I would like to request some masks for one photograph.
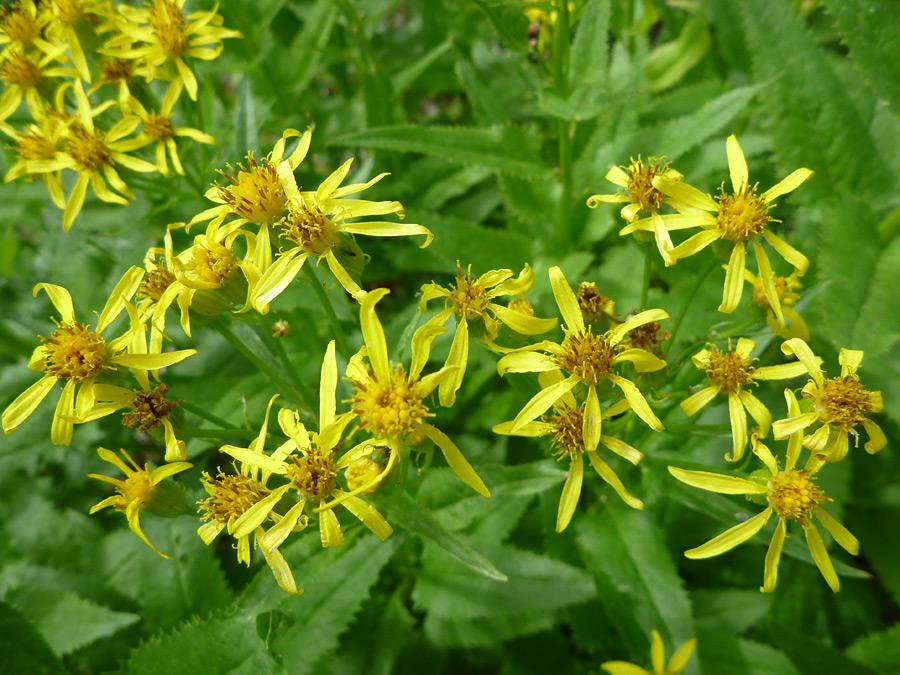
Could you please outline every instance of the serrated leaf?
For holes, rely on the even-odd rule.
[[[900,52],[900,17],[896,3],[891,0],[824,0],[823,4],[834,18],[836,26],[850,49],[850,55],[862,77],[878,95],[890,104],[895,114],[900,115],[900,60],[886,56]]]
[[[633,598],[634,606],[632,610],[647,634],[653,629],[658,629],[668,644],[680,645],[694,636],[692,611],[687,594],[667,549],[662,532],[644,513],[617,507],[607,507],[602,514],[592,514],[580,519],[576,524],[576,541],[584,564],[593,572],[605,576],[622,592]]]
[[[540,177],[548,175],[551,171],[539,160],[537,139],[520,128],[507,126],[485,128],[471,127],[409,126],[379,127],[333,139],[332,144],[345,147],[364,147],[437,156],[457,163],[484,166],[500,172],[523,177]]]
[[[582,86],[599,87],[605,81],[609,38],[608,32],[610,7],[608,0],[592,0],[584,6],[578,21],[570,55],[569,80],[575,88]]]
[[[367,603],[335,657],[331,672],[335,675],[355,675],[360,672],[369,675],[389,675],[393,670],[394,663],[413,633],[415,620],[404,605],[398,592],[388,597],[378,597]]]
[[[507,122],[508,116],[488,84],[477,71],[468,57],[461,54],[455,60],[455,72],[462,88],[466,95],[477,123],[482,127]]]
[[[425,633],[429,640],[437,644],[450,647],[464,647],[468,648],[489,647],[522,636],[531,635],[550,629],[555,623],[555,615],[538,611],[530,614],[510,615],[486,618],[460,619],[450,617],[427,615],[425,621]]]
[[[741,634],[761,621],[768,612],[772,602],[771,594],[763,594],[756,590],[727,589],[715,590],[698,589],[692,595],[695,616],[699,631],[701,625],[711,629],[726,629],[735,634]]]
[[[263,641],[256,632],[255,617],[244,615],[223,617],[210,617],[204,620],[196,619],[168,633],[144,643],[134,650],[123,664],[121,672],[130,675],[155,675],[159,673],[170,675],[190,675],[203,672],[232,673],[244,673],[277,672],[277,666]]]
[[[848,648],[847,655],[856,661],[867,664],[882,675],[891,675],[900,671],[900,624],[896,624],[889,629],[883,632],[868,635],[860,639]]]
[[[304,22],[303,27],[298,34],[282,59],[276,61],[277,65],[290,67],[289,75],[285,78],[290,81],[294,92],[299,93],[304,91],[317,73],[323,50],[328,44],[334,24],[338,9],[337,5],[331,0],[319,0],[310,8],[304,7],[303,11],[297,13]]]
[[[738,638],[728,632],[712,629],[698,629],[697,638],[697,652],[703,673],[727,673],[731,675],[799,675],[798,671],[784,653],[767,645],[752,641]]]
[[[793,664],[802,675],[820,675],[827,672],[841,673],[841,675],[874,675],[874,671],[867,667],[849,658],[842,652],[807,634],[783,625],[773,625],[770,634],[773,641],[791,660]]]
[[[4,662],[13,667],[20,673],[32,673],[36,675],[47,675],[68,672],[41,636],[19,611],[4,602],[0,601],[0,651],[3,655]]]
[[[140,617],[132,613],[118,612],[81,597],[72,592],[36,586],[22,586],[11,590],[6,595],[6,600],[23,613],[38,630],[55,654],[62,656],[102,638],[110,636],[119,630],[138,621]]]

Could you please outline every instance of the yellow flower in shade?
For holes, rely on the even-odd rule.
[[[762,402],[747,389],[752,385],[757,385],[759,380],[778,380],[796,377],[806,372],[805,366],[798,362],[766,367],[753,367],[750,355],[756,346],[756,341],[740,337],[735,348],[731,347],[730,340],[728,350],[724,351],[712,345],[694,355],[692,359],[697,368],[705,371],[711,384],[681,402],[682,409],[689,417],[694,415],[721,393],[727,394],[729,414],[733,438],[733,450],[731,455],[725,454],[728,461],[739,461],[743,455],[748,439],[745,409],[758,424],[757,432],[762,438],[767,435],[772,422],[772,415]]]
[[[289,439],[270,455],[232,446],[224,446],[220,449],[247,465],[256,467],[268,474],[276,474],[286,478],[288,483],[275,491],[284,494],[292,490],[297,490],[298,500],[277,523],[258,540],[262,549],[269,552],[276,550],[297,526],[299,521],[305,527],[309,517],[303,514],[308,504],[315,504],[314,512],[318,515],[321,540],[324,547],[341,546],[344,542],[344,535],[334,510],[338,503],[348,510],[383,541],[393,533],[392,528],[376,509],[356,495],[369,488],[373,489],[394,465],[396,458],[368,485],[350,492],[340,489],[337,484],[337,473],[372,450],[371,441],[365,441],[335,460],[333,449],[340,444],[342,433],[353,418],[350,414],[336,415],[335,397],[338,375],[335,353],[335,344],[333,340],[328,345],[321,372],[319,422],[320,433],[308,432],[295,411],[281,409],[278,416],[279,425]],[[269,515],[262,509],[256,512],[253,521],[263,522]]]
[[[39,15],[34,0],[20,0],[0,9],[0,45],[7,48],[11,46],[20,49],[35,46],[45,52],[52,51],[52,47],[42,38],[42,32],[45,22],[43,17]]]
[[[375,312],[375,305],[390,291],[380,288],[365,294],[360,307],[360,321],[365,347],[350,359],[346,373],[354,388],[351,412],[362,430],[369,432],[377,439],[386,439],[391,449],[391,459],[399,455],[411,438],[420,435],[426,437],[439,447],[449,465],[462,480],[482,496],[490,497],[490,493],[481,479],[454,443],[440,430],[425,421],[433,415],[423,401],[454,369],[446,366],[436,372],[422,376],[422,371],[427,362],[435,336],[446,331],[443,327],[427,323],[418,329],[412,339],[412,352],[409,373],[405,372],[402,364],[395,365],[389,360],[386,340],[382,326]]]
[[[732,247],[727,268],[722,302],[718,310],[728,314],[735,310],[742,297],[747,244],[752,242],[764,291],[779,321],[783,321],[775,283],[775,277],[765,250],[758,240],[759,234],[801,275],[805,273],[809,263],[808,259],[768,228],[769,223],[778,222],[768,215],[777,197],[791,192],[812,176],[813,172],[805,168],[797,169],[786,178],[761,194],[757,194],[757,184],[749,185],[746,160],[736,138],[733,134],[727,140],[726,147],[733,192],[725,193],[723,188],[715,199],[690,185],[662,177],[653,178],[653,185],[662,193],[674,199],[679,214],[656,216],[631,223],[632,229],[655,231],[660,220],[668,231],[698,227],[703,229],[670,251],[675,260],[693,255],[716,241],[723,241]]]
[[[185,59],[215,60],[223,50],[222,39],[242,37],[240,32],[222,27],[223,21],[215,6],[208,12],[202,11],[185,14],[183,8],[186,0],[150,0],[148,8],[138,8],[119,3],[115,23],[120,33],[107,42],[107,47],[99,52],[125,60],[139,60],[149,81],[154,68],[165,65],[174,79],[183,83],[191,99],[196,101],[198,88],[196,77]]]
[[[591,282],[581,282],[576,293],[576,301],[586,324],[606,329],[610,326],[622,322],[616,317],[615,308],[615,302],[599,293],[595,283]]]
[[[823,464],[816,455],[812,455],[803,470],[794,469],[801,450],[801,432],[790,435],[784,471],[780,471],[776,461],[769,449],[754,436],[751,441],[754,453],[763,461],[770,474],[768,479],[748,479],[701,471],[689,471],[670,466],[669,471],[675,478],[691,486],[722,494],[740,494],[765,498],[768,505],[765,510],[698,547],[684,552],[689,559],[702,559],[717,556],[748,540],[765,526],[774,512],[779,519],[765,559],[763,592],[772,592],[776,585],[778,564],[786,535],[787,521],[794,520],[802,526],[811,555],[830,588],[836,593],[839,589],[839,582],[819,532],[814,523],[814,517],[828,531],[839,545],[852,555],[858,555],[858,542],[852,534],[825,511],[822,505],[829,500],[815,482],[816,474]],[[792,393],[786,390],[789,408],[798,411],[799,407]]]
[[[354,219],[395,213],[403,218],[403,206],[397,201],[376,202],[346,197],[362,192],[389,174],[382,173],[366,183],[341,186],[348,173],[353,160],[351,158],[324,180],[315,192],[300,191],[293,174],[294,165],[284,162],[278,166],[278,172],[287,200],[287,215],[276,223],[281,237],[289,246],[263,275],[255,290],[252,304],[257,311],[264,313],[268,311],[268,304],[282,292],[297,275],[308,257],[313,257],[320,261],[324,259],[334,277],[355,299],[359,300],[364,293],[339,260],[338,254],[346,249],[346,234],[388,237],[425,235],[426,239],[421,248],[428,246],[433,238],[432,232],[420,225],[381,221],[358,221]]]
[[[143,533],[140,523],[140,515],[143,510],[148,509],[171,517],[178,514],[178,500],[183,501],[183,495],[179,489],[162,482],[167,478],[191,468],[192,464],[180,461],[167,464],[150,471],[149,463],[145,464],[143,469],[138,466],[125,450],[120,451],[129,464],[124,462],[112,452],[102,447],[97,452],[103,460],[116,466],[126,475],[125,481],[98,474],[89,474],[90,477],[112,484],[117,493],[98,503],[89,510],[91,514],[110,506],[125,514],[130,528],[136,534],[154,551],[166,559],[170,558],[152,544]]]
[[[869,391],[860,381],[856,373],[864,355],[863,351],[842,348],[839,354],[842,375],[831,378],[825,378],[820,366],[821,359],[816,358],[807,344],[799,338],[793,338],[782,344],[782,351],[786,354],[794,354],[812,379],[803,387],[802,394],[813,403],[811,412],[793,414],[788,418],[774,422],[773,432],[776,439],[781,439],[819,423],[820,427],[803,439],[803,445],[828,462],[835,462],[845,458],[849,448],[849,433],[858,439],[856,427],[862,425],[869,437],[864,447],[871,455],[885,447],[887,439],[879,426],[865,414],[884,410],[881,391]]]
[[[448,289],[434,283],[423,285],[419,309],[424,313],[428,300],[445,297],[445,307],[428,322],[438,326],[444,326],[452,314],[456,314],[456,328],[446,366],[458,366],[439,387],[439,399],[442,406],[448,407],[453,405],[458,390],[462,383],[467,365],[470,321],[474,332],[488,347],[499,351],[510,351],[493,345],[503,324],[521,335],[537,335],[554,329],[557,319],[542,319],[521,313],[499,304],[495,300],[503,296],[522,296],[533,287],[534,276],[530,266],[526,264],[518,277],[513,278],[513,271],[508,269],[492,270],[473,280],[471,276],[471,265],[464,275],[457,260],[457,277],[452,287]]]
[[[561,495],[555,531],[561,532],[567,527],[573,515],[580,496],[583,479],[585,455],[600,477],[612,487],[624,502],[633,508],[644,509],[644,503],[630,494],[611,467],[598,456],[597,447],[599,443],[636,466],[643,458],[643,454],[632,446],[606,434],[591,438],[592,446],[587,444],[584,434],[586,407],[578,404],[571,392],[567,392],[554,407],[552,412],[513,431],[513,422],[505,422],[492,427],[495,434],[533,437],[552,436],[551,448],[558,461],[567,457],[570,462],[568,476]],[[601,415],[603,419],[620,415],[631,408],[626,399],[614,404]],[[561,380],[559,373],[542,373],[541,384],[547,384]]]
[[[674,199],[658,190],[653,184],[654,178],[661,177],[671,181],[682,181],[683,177],[681,173],[671,168],[659,158],[649,157],[646,162],[639,156],[637,160],[632,159],[629,167],[619,166],[612,167],[606,175],[606,179],[624,190],[613,194],[595,194],[587,199],[588,208],[595,208],[601,203],[626,203],[619,214],[628,223],[634,223],[642,212],[650,216],[657,214],[664,204],[676,205]],[[667,265],[675,264],[675,260],[670,254],[673,244],[667,229],[660,220],[653,218],[653,229],[657,246],[660,253]],[[619,233],[625,235],[636,231],[627,227]]]
[[[796,272],[786,277],[774,276],[774,281],[776,293],[783,316],[787,323],[777,321],[773,307],[766,296],[761,279],[745,268],[744,275],[745,281],[753,285],[753,300],[756,305],[766,312],[766,321],[767,325],[773,333],[784,339],[789,339],[795,337],[805,340],[809,340],[809,330],[803,318],[793,309],[802,297],[795,290],[803,287]]]
[[[260,539],[265,533],[262,524],[268,520],[280,519],[273,509],[286,492],[288,485],[274,490],[267,487],[270,472],[262,471],[250,464],[242,462],[238,474],[225,474],[220,471],[215,479],[204,471],[201,482],[209,497],[196,503],[204,523],[198,530],[198,534],[206,545],[210,545],[223,530],[236,539],[237,560],[250,567],[250,534],[254,537],[253,548],[257,547]],[[262,552],[280,588],[290,594],[299,595],[304,590],[297,587],[292,573],[282,554],[278,550],[271,551],[261,548]],[[276,395],[269,402],[259,435],[251,443],[248,449],[256,455],[262,455],[267,434],[269,414]],[[298,531],[306,526],[303,522],[297,524]]]
[[[153,353],[161,351],[165,329],[165,314],[171,304],[177,300],[184,289],[184,285],[178,284],[169,291],[176,280],[171,225],[166,230],[163,247],[150,247],[144,258],[144,265],[146,272],[136,292],[136,309],[142,318],[150,318],[150,351]],[[182,320],[189,328],[189,305],[181,306]]]
[[[119,366],[132,369],[136,373],[170,366],[196,353],[193,349],[168,352],[163,354],[134,353],[133,346],[136,336],[142,336],[141,324],[135,310],[128,302],[140,282],[144,271],[132,266],[113,290],[93,329],[75,319],[71,296],[65,288],[50,284],[38,284],[34,289],[35,296],[41,290],[46,292],[61,318],[50,338],[41,338],[43,344],[36,348],[28,364],[30,369],[44,372],[44,376],[14,400],[1,415],[4,433],[11,433],[33,412],[59,381],[64,383],[51,427],[51,440],[58,445],[69,445],[72,435],[72,418],[82,418],[93,406],[95,399],[94,390],[97,380],[108,370],[114,370]],[[100,335],[119,315],[124,308],[128,310],[130,321],[128,331],[116,338],[108,341]]]
[[[108,0],[45,0],[42,4],[43,20],[46,24],[46,33],[53,43],[67,47],[73,64],[82,80],[90,83],[91,77],[81,39],[95,32],[95,26],[99,23],[101,18],[108,18],[111,12],[111,6]]]
[[[44,115],[40,116],[38,124],[28,124],[22,132],[0,121],[0,131],[12,138],[14,143],[11,147],[17,158],[16,162],[7,172],[4,177],[4,182],[9,182],[22,176],[37,177],[46,184],[51,198],[58,208],[65,209],[65,196],[61,180],[61,162],[65,162],[62,154],[63,142],[66,131],[66,125],[54,115]]]
[[[148,112],[138,100],[133,98],[129,102],[129,110],[140,118],[143,128],[137,139],[145,140],[149,143],[155,143],[156,168],[164,177],[169,175],[167,153],[177,174],[185,175],[178,153],[175,138],[189,138],[200,143],[215,144],[216,140],[210,135],[193,128],[174,126],[172,119],[172,109],[180,94],[182,86],[179,81],[169,87],[158,112]]]
[[[664,361],[644,350],[636,348],[617,350],[619,344],[631,330],[647,323],[669,318],[667,313],[659,309],[644,311],[603,333],[596,335],[586,326],[575,296],[559,267],[551,267],[549,273],[553,292],[565,324],[563,341],[559,344],[549,341],[540,342],[505,355],[498,363],[498,370],[501,376],[511,372],[537,372],[560,371],[567,376],[545,387],[528,402],[513,421],[510,431],[516,433],[548,410],[568,392],[580,384],[587,388],[583,436],[588,447],[596,447],[601,433],[601,417],[598,388],[609,382],[620,389],[636,414],[654,430],[660,431],[664,428],[634,383],[614,371],[616,367],[629,361],[639,373],[656,371],[666,366]]]
[[[678,675],[688,662],[696,646],[697,638],[692,638],[680,646],[674,653],[666,667],[665,660],[665,648],[660,634],[654,628],[652,632],[651,653],[652,672],[628,662],[612,661],[601,664],[601,668],[612,675]]]
[[[51,79],[69,75],[69,70],[62,67],[49,67],[61,54],[65,47],[56,47],[51,51],[40,56],[31,56],[17,49],[7,47],[0,59],[0,81],[5,86],[0,101],[0,121],[4,121],[17,110],[24,98],[32,118],[36,120],[41,118],[44,106],[43,99],[51,97],[53,90]]]

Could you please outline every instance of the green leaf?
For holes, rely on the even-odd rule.
[[[256,104],[251,79],[246,72],[239,85],[238,98],[238,104],[235,110],[232,123],[231,140],[226,149],[226,156],[232,158],[233,161],[243,158],[246,152],[256,150],[259,142],[259,129],[256,111]]]
[[[4,602],[0,601],[0,651],[3,655],[4,662],[10,666],[14,666],[17,672],[38,675],[46,675],[68,672],[41,636],[19,611]]]
[[[283,58],[275,59],[274,63],[284,75],[283,79],[291,82],[293,92],[300,93],[306,89],[313,78],[318,72],[322,54],[329,42],[338,9],[336,4],[331,0],[319,0],[310,8],[304,7],[303,12],[295,11],[304,22],[302,30],[296,36]],[[286,66],[290,71],[283,71]],[[270,67],[264,63],[263,68]]]
[[[852,531],[860,539],[860,547],[874,569],[877,579],[889,592],[895,603],[900,604],[900,568],[897,564],[895,527],[900,518],[900,507],[883,505],[876,509],[858,509],[852,522]]]
[[[784,625],[772,625],[770,633],[772,640],[791,660],[793,664],[802,675],[819,675],[830,672],[839,673],[843,675],[874,675],[874,671],[867,667],[849,658],[842,652],[804,633]]]
[[[483,166],[500,172],[523,177],[541,177],[550,174],[549,169],[539,160],[537,138],[519,127],[501,126],[486,128],[468,127],[408,126],[381,127],[343,136],[333,140],[331,144],[346,147],[364,147],[437,156],[457,163]]]
[[[117,612],[86,599],[72,592],[37,586],[20,586],[7,592],[5,599],[23,613],[38,630],[56,655],[60,656],[70,653],[99,639],[112,635],[121,629],[138,621],[140,617],[131,613]]]
[[[225,617],[210,617],[204,620],[197,618],[169,633],[148,641],[132,651],[121,672],[130,675],[155,675],[159,673],[170,675],[187,675],[204,672],[231,673],[244,673],[277,672],[277,665],[263,640],[257,635],[254,616],[238,615]]]
[[[894,0],[824,0],[823,4],[834,18],[836,26],[841,33],[844,41],[850,48],[850,56],[862,77],[878,95],[890,104],[895,114],[900,115],[900,60],[885,55],[898,53],[900,49],[900,15]]]
[[[711,43],[709,27],[705,16],[701,13],[685,24],[678,38],[674,41],[658,46],[648,55],[644,62],[644,72],[651,89],[658,91],[669,88],[675,84],[692,68],[699,63],[708,50]]]
[[[451,49],[452,44],[449,39],[436,45],[421,57],[412,62],[405,68],[394,75],[391,81],[393,91],[401,94],[412,86],[428,68]]]
[[[556,621],[555,614],[537,611],[529,614],[514,614],[494,617],[463,620],[448,617],[427,615],[425,621],[425,633],[430,641],[442,646],[471,648],[480,647],[492,647],[521,636],[531,635],[551,629]]]
[[[767,614],[772,603],[771,594],[763,594],[756,590],[722,589],[711,590],[699,589],[692,594],[694,609],[698,631],[702,626],[711,629],[726,629],[735,634],[743,633],[760,622]]]
[[[394,664],[412,634],[416,621],[404,605],[399,592],[387,597],[378,597],[367,603],[351,630],[342,642],[342,649],[336,654],[331,672],[335,675],[355,675],[360,672],[369,675],[388,675],[394,671]]]
[[[574,86],[576,90],[581,87],[601,87],[606,78],[607,58],[609,39],[608,33],[610,8],[608,0],[591,0],[584,7],[577,25],[570,56],[569,73],[569,80]]]
[[[455,62],[455,69],[457,77],[471,107],[476,120],[481,127],[504,123],[509,117],[489,85],[473,65],[471,61],[467,56],[459,54]]]
[[[576,522],[576,540],[584,565],[596,575],[602,575],[631,598],[633,603],[631,611],[643,627],[645,634],[657,628],[667,643],[679,645],[694,636],[693,619],[689,599],[666,547],[663,533],[644,513],[624,508],[609,506],[600,514],[590,514]]]
[[[784,653],[767,645],[748,640],[737,638],[729,632],[713,629],[699,628],[697,635],[697,652],[703,672],[710,673],[727,673],[731,675],[798,675],[798,671]],[[838,672],[826,670],[824,672]]]
[[[868,635],[854,643],[847,651],[847,655],[855,661],[864,663],[883,675],[889,675],[900,672],[900,624],[896,624],[889,629],[883,632]]]

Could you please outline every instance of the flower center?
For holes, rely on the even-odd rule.
[[[332,454],[330,451],[324,452],[314,447],[309,450],[307,455],[302,457],[294,456],[290,457],[292,464],[288,465],[286,476],[291,483],[300,493],[303,498],[310,499],[322,499],[331,493],[336,475]]]
[[[584,318],[589,323],[593,323],[606,309],[610,302],[610,299],[600,294],[593,282],[581,282],[576,295],[576,300]]]
[[[554,414],[544,416],[544,420],[553,426],[553,439],[551,445],[551,450],[558,461],[567,456],[573,456],[584,449],[583,430],[583,408],[561,407],[554,408]]]
[[[271,493],[258,481],[245,475],[225,475],[220,471],[216,479],[211,478],[208,472],[203,472],[201,479],[204,488],[211,497],[197,502],[202,520],[213,520],[220,523],[227,524],[236,520],[256,504]]]
[[[355,392],[352,401],[352,411],[361,419],[360,428],[368,429],[377,436],[386,437],[394,437],[404,435],[412,431],[414,423],[423,419],[429,413],[421,399],[414,394],[401,365],[398,365],[396,370],[387,382],[380,382],[373,378],[369,385],[354,381]]]
[[[556,357],[556,364],[563,370],[590,385],[597,384],[603,381],[612,368],[613,348],[608,339],[604,336],[593,335],[588,328],[587,332],[567,333],[561,345],[562,351]]]
[[[101,63],[102,79],[107,82],[112,83],[116,83],[120,81],[130,81],[132,77],[132,71],[131,62],[123,59],[106,58]]]
[[[175,401],[170,401],[166,396],[168,389],[165,383],[149,391],[135,390],[131,403],[132,410],[123,415],[123,425],[134,428],[141,432],[145,432],[150,429],[159,427],[162,423],[179,404]]]
[[[508,307],[511,310],[527,316],[534,316],[534,312],[533,305],[524,297],[519,297],[509,302]]]
[[[40,30],[33,16],[27,12],[25,8],[20,4],[6,8],[0,9],[0,30],[7,35],[12,42],[24,45],[30,45],[34,38],[38,37]]]
[[[138,298],[148,298],[155,302],[159,301],[163,293],[175,280],[175,276],[168,270],[164,267],[154,262],[153,269],[147,272],[138,289],[137,294]]]
[[[717,225],[724,238],[731,241],[745,241],[762,232],[765,228],[766,224],[773,221],[768,215],[769,205],[764,199],[756,194],[757,185],[743,189],[735,194],[725,194],[720,186],[720,195],[716,198],[719,203],[719,210]]]
[[[57,150],[56,143],[45,137],[40,131],[34,130],[30,130],[21,135],[13,148],[18,157],[23,160],[43,160],[52,158],[55,154]]]
[[[655,188],[652,184],[653,179],[658,176],[664,176],[668,170],[668,163],[663,163],[660,159],[653,157],[648,158],[647,164],[639,157],[636,161],[632,159],[630,166],[624,170],[628,176],[626,186],[632,202],[640,205],[642,210],[646,212],[657,211],[662,205],[665,195]]]
[[[348,466],[345,472],[345,477],[348,488],[353,491],[374,481],[382,472],[382,466],[372,459],[368,457],[364,457],[353,462]],[[377,489],[377,483],[360,494],[369,494]]]
[[[726,393],[736,393],[753,382],[752,377],[755,368],[748,364],[736,353],[730,350],[726,351],[720,351],[714,346],[710,346],[709,365],[705,369],[712,383]]]
[[[161,115],[152,112],[143,122],[144,131],[153,139],[159,141],[165,140],[173,136],[173,129],[170,117]]]
[[[237,170],[228,163],[227,167],[232,174],[217,171],[232,184],[225,186],[214,184],[218,189],[219,196],[232,210],[236,214],[255,224],[260,224],[273,221],[283,214],[285,207],[285,195],[277,175],[276,166],[264,158],[258,164],[251,152],[246,155],[247,168],[240,163]]]
[[[187,36],[184,30],[184,18],[182,10],[173,2],[169,0],[155,0],[149,12],[149,21],[155,32],[160,49],[167,58],[177,58],[183,54],[187,45]]]
[[[767,310],[772,308],[763,288],[761,276],[754,284],[753,291],[753,298],[755,303],[760,307]],[[775,276],[774,280],[777,297],[780,303],[784,304],[785,297],[788,290],[787,279],[779,276]]]
[[[291,205],[285,218],[281,219],[277,224],[282,229],[281,236],[292,241],[303,250],[311,255],[320,256],[337,243],[338,235],[332,220],[325,215],[316,205],[310,207],[303,203]]]
[[[854,373],[829,379],[825,379],[822,387],[815,397],[814,407],[821,420],[827,424],[836,426],[848,431],[865,420],[864,412],[870,410],[870,393],[859,381],[858,377]]]
[[[61,323],[57,323],[58,328],[52,333],[50,338],[39,338],[44,342],[45,366],[47,371],[51,376],[62,379],[69,379],[79,382],[95,377],[103,370],[109,368],[109,360],[112,355],[106,342],[102,337],[76,321]]]
[[[106,144],[102,136],[96,133],[92,133],[82,128],[73,128],[66,140],[66,149],[80,170],[87,172],[94,171],[111,163],[111,157]]]
[[[117,510],[125,512],[128,507],[133,504],[144,505],[149,499],[152,488],[150,472],[146,467],[131,473],[121,485],[116,485],[116,490],[121,495],[123,499],[114,505]]]
[[[61,23],[68,26],[73,26],[82,18],[83,14],[82,10],[77,0],[52,0],[55,7],[55,17]]]
[[[450,300],[457,315],[471,319],[480,317],[487,308],[489,302],[484,288],[471,280],[471,266],[464,277],[458,262],[458,269],[455,287],[450,294]]]
[[[768,491],[767,498],[770,505],[780,517],[794,520],[802,524],[806,521],[813,510],[817,505],[828,501],[824,494],[814,483],[809,473],[805,470],[778,473],[768,481]]]
[[[36,87],[41,82],[42,78],[40,70],[32,60],[20,53],[13,53],[0,63],[0,76],[8,85],[17,86],[27,89]]]
[[[661,343],[671,338],[671,334],[667,331],[661,329],[661,325],[657,322],[650,322],[635,328],[628,332],[628,341],[631,347],[641,349],[658,356],[661,352],[660,347]]]
[[[192,257],[187,267],[194,271],[200,279],[222,286],[232,273],[236,265],[235,257],[226,247],[220,244],[214,244],[208,247],[202,244],[194,244],[192,251]]]

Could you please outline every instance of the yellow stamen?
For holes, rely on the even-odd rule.
[[[153,269],[148,271],[141,283],[136,294],[140,298],[148,298],[155,302],[159,301],[165,290],[175,281],[175,277],[171,272],[161,265],[154,263]]]
[[[814,408],[823,422],[848,431],[865,420],[864,413],[871,410],[870,393],[859,381],[858,377],[854,373],[825,380],[822,387],[814,396]]]
[[[328,451],[324,452],[314,447],[309,450],[307,455],[301,457],[295,456],[289,457],[292,463],[287,466],[286,477],[305,499],[322,499],[331,493],[336,475],[332,453]]]
[[[710,346],[709,364],[705,369],[712,383],[726,393],[736,393],[753,382],[752,375],[756,369],[748,363],[732,350],[722,351],[714,346]]]
[[[106,342],[102,337],[78,322],[57,323],[58,329],[52,333],[50,338],[39,337],[44,342],[46,371],[53,377],[80,382],[96,376],[103,370],[109,368],[109,360],[111,355]]]
[[[593,282],[580,282],[576,296],[576,300],[584,318],[588,323],[592,323],[604,313],[611,300],[600,294]]]
[[[658,176],[663,176],[667,173],[669,164],[656,157],[649,157],[646,166],[639,155],[637,160],[631,159],[631,164],[624,170],[628,177],[626,185],[631,201],[640,205],[642,210],[646,212],[658,211],[666,196],[652,185],[653,179]]]
[[[353,462],[348,466],[345,472],[345,477],[348,488],[353,491],[365,485],[372,483],[382,472],[382,466],[367,456]],[[370,494],[378,488],[378,484],[374,484],[367,489],[361,492],[361,494]]]
[[[236,266],[235,256],[226,247],[219,244],[213,244],[208,247],[202,244],[196,244],[192,250],[192,258],[188,265],[197,275],[201,279],[208,282],[223,285],[232,274]]]
[[[292,241],[305,252],[318,257],[323,254],[337,243],[339,234],[335,228],[333,221],[329,218],[316,206],[309,207],[304,203],[291,206],[287,216],[276,224],[282,229],[281,236]]]
[[[109,151],[105,141],[101,135],[89,132],[83,128],[73,128],[66,140],[66,148],[80,171],[87,172],[95,171],[100,168],[109,164],[111,159]]]
[[[197,502],[202,520],[212,520],[224,524],[233,522],[260,501],[269,495],[270,491],[258,481],[245,475],[225,475],[220,471],[216,480],[211,478],[207,471],[202,473],[201,482],[210,497]]]
[[[726,194],[720,186],[720,195],[716,198],[719,203],[719,212],[717,222],[717,226],[722,233],[723,238],[732,241],[745,241],[762,232],[769,222],[776,222],[768,216],[769,204],[760,196],[756,194],[757,185],[745,188],[736,194]]]
[[[21,4],[0,9],[0,30],[8,36],[12,42],[16,42],[26,46],[31,44],[34,39],[40,35],[40,30],[33,16],[27,12]]]
[[[144,131],[153,139],[159,141],[165,140],[173,136],[173,127],[170,117],[152,113],[143,121]]]
[[[567,373],[575,376],[588,384],[597,384],[605,380],[606,376],[611,370],[614,351],[612,346],[606,337],[593,335],[588,328],[588,331],[567,333],[561,345],[562,352],[556,356],[556,364]]]
[[[55,154],[57,150],[56,143],[47,138],[40,132],[36,130],[30,130],[22,134],[13,147],[14,151],[21,160],[43,160],[52,158]]]
[[[829,501],[824,494],[815,484],[809,472],[803,470],[799,471],[780,472],[768,481],[768,489],[767,500],[770,505],[780,517],[794,520],[802,524],[806,522],[814,508],[819,504]]]
[[[123,80],[129,82],[132,78],[132,66],[130,61],[124,59],[108,58],[101,62],[102,79],[107,82],[112,83],[116,83]]]
[[[285,208],[286,199],[278,177],[276,167],[264,157],[258,164],[251,152],[246,155],[247,168],[242,164],[238,164],[238,170],[228,164],[230,175],[222,171],[218,172],[232,184],[225,187],[215,183],[220,198],[238,215],[255,224],[269,222],[281,217]]]
[[[9,85],[22,87],[27,89],[36,87],[41,82],[42,78],[40,70],[36,64],[26,56],[20,53],[12,52],[0,63],[0,78]]]
[[[375,436],[392,437],[404,435],[411,431],[415,422],[420,421],[429,414],[421,399],[414,394],[401,365],[398,366],[388,382],[379,382],[373,378],[369,385],[354,381],[355,392],[352,401],[352,410],[361,419],[360,428],[371,430]]]
[[[162,423],[179,404],[166,398],[168,387],[165,383],[149,391],[135,390],[131,403],[132,410],[123,415],[123,425],[134,428],[143,433],[150,429],[159,427]]]
[[[567,456],[572,456],[584,450],[583,429],[583,408],[558,407],[554,409],[554,414],[544,416],[544,420],[553,426],[553,437],[551,448],[558,461]]]
[[[508,307],[509,309],[528,316],[534,316],[534,310],[532,305],[524,296],[510,301]]]
[[[182,10],[175,3],[168,0],[155,0],[149,12],[149,22],[155,32],[160,48],[167,58],[177,58],[183,54],[187,46],[188,37],[184,29],[184,18]]]
[[[635,328],[628,332],[628,343],[630,347],[642,349],[654,355],[661,355],[660,345],[672,336],[669,332],[661,329],[661,325],[657,322],[650,322]]]
[[[471,319],[480,317],[487,308],[489,301],[484,287],[471,280],[471,265],[464,277],[460,266],[457,261],[458,270],[454,288],[450,293],[450,301],[456,314]]]

